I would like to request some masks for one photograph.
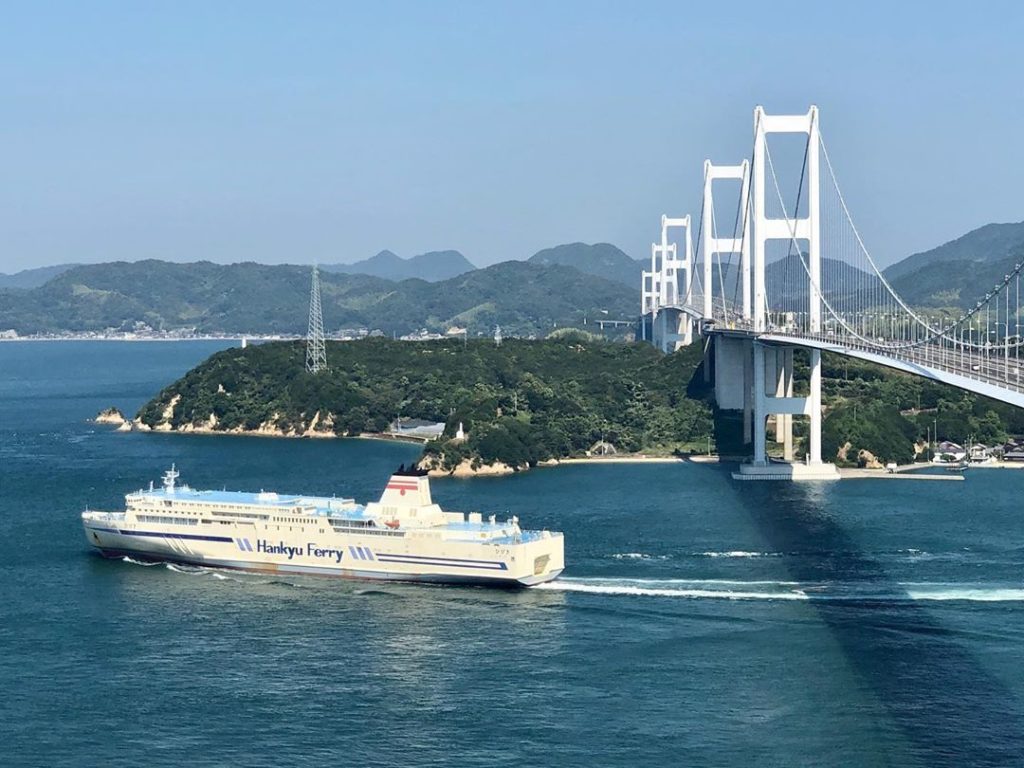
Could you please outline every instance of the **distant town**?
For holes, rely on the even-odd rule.
[[[73,332],[69,331],[33,334],[20,334],[12,329],[0,330],[0,341],[49,341],[72,340],[122,341],[184,341],[207,340],[240,340],[263,341],[298,340],[306,338],[300,334],[222,333],[205,333],[193,328],[155,329],[144,323],[135,323],[131,329],[110,328],[101,330]],[[402,341],[428,341],[448,338],[491,337],[492,331],[481,331],[471,334],[466,328],[454,326],[441,333],[421,329],[393,338]],[[338,341],[346,341],[389,336],[383,330],[361,327],[339,329],[325,334],[326,339]]]

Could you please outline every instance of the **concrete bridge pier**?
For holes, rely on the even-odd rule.
[[[775,348],[773,358],[766,358],[767,365],[768,359],[772,359],[774,369],[775,389],[775,398],[794,398],[793,363],[793,348]],[[793,447],[793,415],[788,413],[780,413],[775,416],[775,440],[777,444],[783,445],[783,460],[792,462],[794,456]]]
[[[681,347],[691,344],[693,340],[693,325],[691,317],[685,312],[679,309],[671,307],[662,307],[658,309],[652,325],[652,340],[656,348],[667,354],[677,351]]]
[[[714,389],[716,402],[721,409],[735,410],[746,409],[748,405],[752,408],[753,401],[750,392],[750,379],[747,375],[748,369],[752,369],[751,344],[750,340],[717,335],[712,346],[714,358]]]
[[[795,396],[793,381],[793,348],[769,345],[754,340],[753,345],[752,383],[753,395],[753,461],[740,466],[739,471],[733,474],[734,478],[744,480],[823,480],[839,479],[839,475],[834,465],[821,462],[821,351],[811,349],[809,393],[804,396]],[[793,461],[792,419],[794,415],[807,415],[810,419],[808,454],[803,462]],[[775,440],[783,445],[784,461],[770,461],[767,455],[767,421],[769,416],[775,416]]]
[[[714,359],[714,385],[715,399],[719,408],[730,410],[743,410],[743,443],[748,446],[754,442],[754,361],[753,342],[749,339],[716,335],[712,347]],[[704,365],[705,371],[709,375],[713,366]]]

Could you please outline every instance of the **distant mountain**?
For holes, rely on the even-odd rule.
[[[536,264],[569,266],[585,273],[616,281],[639,291],[641,272],[647,262],[634,260],[617,247],[608,243],[597,243],[592,245],[579,242],[558,246],[542,250],[532,256],[528,261]]]
[[[966,308],[972,306],[1007,275],[1024,257],[1024,222],[1004,224],[988,224],[934,249],[913,255],[887,268],[884,273],[896,291],[909,303],[918,305]]]
[[[810,287],[808,273],[800,256],[794,253],[766,265],[766,292],[772,303],[771,311],[807,311]],[[882,282],[875,276],[837,259],[821,258],[822,288],[828,301],[837,308],[847,306],[855,295],[875,293]],[[844,291],[837,291],[835,286],[843,286]]]
[[[388,250],[384,250],[370,258],[350,264],[323,265],[323,271],[347,274],[362,274],[396,281],[413,278],[434,282],[449,279],[476,269],[459,251],[451,250],[429,252],[405,259]]]
[[[221,265],[205,262],[182,264],[151,260],[80,266],[67,271],[42,286],[30,290],[4,291],[0,303],[0,330],[13,329],[20,333],[129,329],[141,322],[155,329],[194,328],[201,332],[250,333],[303,333],[306,329],[310,267],[289,265],[271,266],[252,263]],[[322,298],[325,326],[330,330],[357,325],[401,334],[420,328],[442,331],[454,324],[487,334],[499,323],[508,333],[542,335],[557,327],[581,325],[585,317],[607,316],[618,319],[635,316],[639,291],[565,266],[506,262],[434,283],[416,279],[394,282],[370,275],[322,274]]]
[[[9,274],[0,273],[0,288],[29,289],[35,288],[44,284],[51,279],[74,267],[78,264],[63,264],[23,270],[15,273]]]

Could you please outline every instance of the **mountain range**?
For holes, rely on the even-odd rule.
[[[27,269],[11,274],[0,273],[0,289],[6,288],[17,289],[31,289],[41,286],[53,278],[79,265],[75,264],[63,264],[51,266]]]
[[[635,260],[615,246],[607,243],[588,244],[576,242],[542,250],[530,257],[529,262],[544,265],[560,265],[576,268],[582,272],[607,278],[637,289],[640,283],[642,270],[649,260]]]
[[[637,315],[639,276],[647,260],[634,260],[612,244],[573,243],[542,250],[525,261],[512,261],[477,269],[457,251],[437,251],[403,260],[388,250],[357,264],[324,266],[322,275],[324,319],[328,329],[359,326],[400,334],[421,328],[442,331],[452,326],[469,327],[473,333],[489,333],[495,324],[520,335],[542,335],[554,328],[582,324],[585,318],[629,319]],[[302,333],[305,329],[310,267],[245,263],[224,265],[202,262],[186,264],[150,260],[42,268],[0,277],[0,332],[11,328],[19,334],[98,331],[131,328],[138,322],[160,330],[194,328],[200,332],[261,333]],[[1024,223],[987,225],[929,251],[916,254],[888,268],[884,274],[901,296],[913,306],[971,307],[1024,258]],[[807,298],[802,266],[795,256],[768,264],[767,285],[778,309],[798,308]],[[862,287],[872,280],[852,267],[825,259],[825,271],[843,270]],[[721,278],[728,296],[736,292],[736,273],[727,266]]]
[[[326,264],[320,268],[325,271],[347,274],[362,274],[397,281],[416,278],[431,282],[446,280],[477,269],[460,251],[450,250],[428,252],[405,259],[388,250],[383,250],[374,256],[351,264]]]
[[[201,333],[303,333],[306,327],[310,272],[309,266],[245,264],[222,265],[206,262],[184,264],[151,260],[84,265],[66,271],[44,284],[31,290],[0,290],[0,330],[12,329],[21,334],[132,329],[138,322],[157,330],[192,328]],[[616,282],[565,266],[509,261],[432,283],[417,278],[396,282],[377,277],[326,272],[321,275],[323,316],[327,330],[349,327],[378,328],[387,333],[405,333],[421,328],[440,332],[456,325],[489,334],[496,324],[516,335],[543,335],[553,328],[581,325],[586,317],[628,318],[636,313],[636,292]]]
[[[894,290],[909,303],[922,306],[970,308],[1007,275],[1024,259],[1024,222],[988,224],[931,250],[915,254],[887,268],[884,273]]]

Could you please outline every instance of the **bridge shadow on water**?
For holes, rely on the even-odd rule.
[[[1024,766],[1024,713],[1019,696],[991,674],[957,638],[955,632],[942,624],[933,611],[913,599],[881,563],[861,551],[857,542],[823,503],[825,491],[818,485],[794,483],[744,483],[737,498],[774,551],[788,553],[814,553],[812,557],[790,556],[785,561],[794,579],[802,583],[836,583],[856,585],[860,594],[881,596],[876,599],[812,599],[810,603],[842,649],[852,669],[869,685],[924,765]]]

